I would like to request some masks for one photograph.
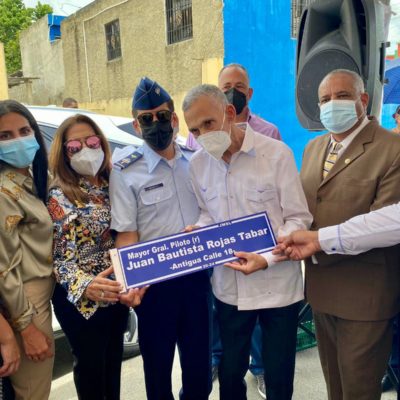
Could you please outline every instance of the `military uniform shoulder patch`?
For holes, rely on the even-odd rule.
[[[183,150],[191,152],[195,152],[197,150],[195,149],[194,149],[185,145],[181,144],[179,144],[180,149]]]
[[[126,168],[132,164],[140,159],[143,155],[143,154],[138,151],[135,151],[123,158],[117,162],[114,163],[114,166],[120,170],[122,170]]]

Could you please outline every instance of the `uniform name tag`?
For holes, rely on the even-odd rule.
[[[157,184],[144,188],[145,191],[150,191],[164,186],[164,184],[162,183],[158,183],[160,184]]]
[[[198,229],[189,233],[181,233],[144,242],[110,251],[112,262],[117,280],[122,284],[125,290],[131,288],[140,287],[173,278],[222,265],[237,258],[233,256],[233,251],[242,251],[258,253],[267,252],[275,247],[276,241],[267,214],[264,212],[223,222]]]

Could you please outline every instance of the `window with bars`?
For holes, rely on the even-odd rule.
[[[303,12],[305,8],[315,1],[316,0],[292,0],[291,3],[291,36],[293,39],[297,39],[298,29],[300,24],[300,20]]]
[[[166,12],[167,34],[167,43],[171,44],[175,43],[189,39],[193,37],[192,12],[192,0],[166,0]]]
[[[106,46],[107,50],[107,57],[108,61],[121,57],[121,48],[120,31],[119,20],[117,19],[105,25]]]

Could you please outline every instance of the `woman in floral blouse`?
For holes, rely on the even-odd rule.
[[[120,284],[113,279],[109,250],[115,246],[110,231],[110,205],[108,187],[108,180],[111,167],[110,152],[107,141],[98,127],[89,117],[77,114],[63,122],[56,133],[50,153],[49,162],[54,179],[49,192],[48,208],[54,224],[54,269],[57,283],[53,297],[54,311],[70,343],[75,360],[74,367],[74,379],[79,398],[84,400],[119,399],[120,391],[120,376],[123,346],[123,334],[127,324],[128,308],[119,302]]]

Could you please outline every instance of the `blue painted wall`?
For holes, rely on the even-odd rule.
[[[397,106],[400,104],[400,100],[398,104],[383,104],[382,109],[381,122],[383,127],[387,129],[393,129],[396,125],[393,115],[396,110]],[[386,63],[386,68],[389,68],[394,66],[397,62],[398,61],[391,61],[387,60]]]
[[[389,130],[393,129],[396,125],[394,118],[393,120],[393,115],[396,110],[397,106],[397,104],[387,104],[382,106],[382,113],[381,122],[382,126]]]
[[[224,44],[225,48],[224,63],[239,62],[249,70],[251,86],[255,89],[250,105],[252,111],[277,125],[285,142],[291,147],[294,153],[298,167],[300,167],[303,150],[308,141],[320,133],[310,132],[302,128],[297,120],[295,110],[295,65],[296,43],[290,36],[291,13],[289,0],[224,0]]]
[[[289,0],[224,0],[224,44],[225,48],[224,63],[238,62],[244,65],[249,71],[251,85],[254,89],[254,94],[250,104],[251,110],[267,120],[277,125],[281,132],[283,139],[293,150],[298,167],[300,168],[303,149],[309,140],[322,132],[310,132],[302,128],[297,120],[295,110],[295,65],[296,41],[290,38],[291,13]],[[396,105],[387,105],[382,106],[382,125],[388,129],[392,129],[395,125],[392,115],[396,109]]]

